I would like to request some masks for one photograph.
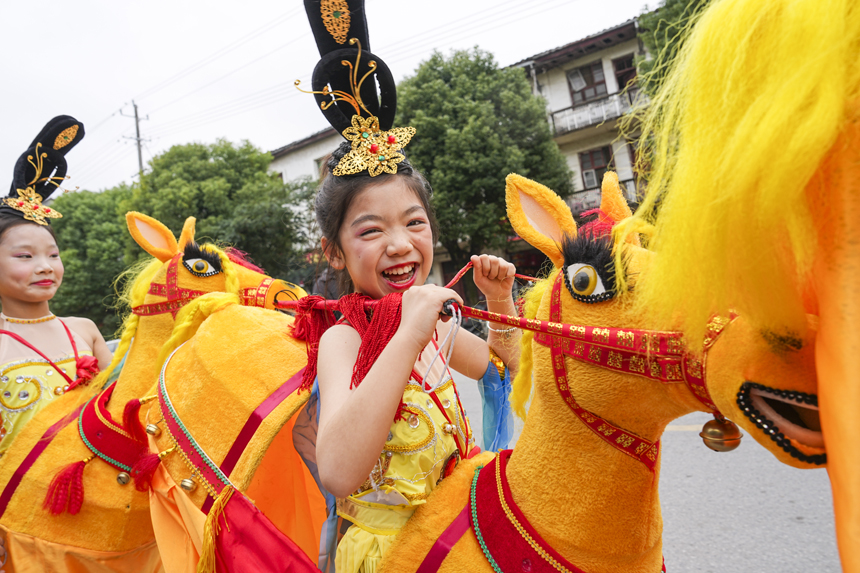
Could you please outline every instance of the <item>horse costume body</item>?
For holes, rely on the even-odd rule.
[[[158,375],[158,352],[173,331],[175,314],[192,300],[209,292],[230,291],[247,304],[272,307],[277,296],[303,296],[301,289],[270,278],[245,265],[242,259],[209,245],[198,247],[194,241],[194,218],[187,219],[178,243],[166,226],[144,215],[130,213],[127,217],[131,234],[142,248],[155,257],[134,281],[129,299],[134,311],[126,321],[122,339],[112,364],[89,387],[68,393],[32,420],[13,443],[0,465],[0,483],[4,484],[0,514],[0,528],[9,556],[5,571],[68,570],[142,572],[162,569],[151,524],[148,494],[136,490],[129,471],[108,463],[82,441],[79,414],[86,404],[95,404],[94,397],[128,350],[119,379],[108,388],[110,398],[96,414],[104,418],[105,433],[131,434],[127,422],[123,421],[125,404],[144,395]],[[81,488],[67,490],[68,508],[63,503],[58,516],[42,505],[59,469],[90,460],[78,468]],[[91,445],[95,445],[96,438],[90,435]]]
[[[572,338],[527,334],[512,402],[522,410],[534,379],[535,389],[525,426],[512,455],[487,453],[462,463],[408,522],[383,564],[383,572],[432,571],[581,571],[591,573],[656,573],[662,569],[662,523],[658,498],[659,438],[669,421],[694,411],[717,411],[737,421],[782,462],[801,467],[817,467],[822,460],[800,461],[756,430],[756,422],[742,415],[735,397],[746,382],[765,382],[769,387],[811,399],[815,396],[814,347],[808,339],[797,349],[777,348],[741,316],[712,321],[707,346],[684,348],[680,333],[654,329],[647,319],[630,312],[631,304],[613,299],[614,282],[610,241],[579,234],[567,205],[548,189],[513,174],[507,180],[508,215],[517,233],[552,259],[557,268],[527,296],[525,317],[543,320],[560,335],[569,324]],[[603,188],[601,221],[610,224],[631,215],[613,174],[607,174]],[[634,277],[651,263],[652,255],[633,241],[615,246],[624,251],[625,272]],[[599,281],[599,287],[584,281],[580,271]],[[708,391],[695,381],[698,372]]]
[[[768,424],[797,435],[791,446],[802,453],[810,437],[826,442],[828,471],[832,487],[837,538],[844,572],[860,573],[860,450],[856,443],[860,430],[860,328],[860,37],[860,10],[853,0],[722,0],[711,2],[691,31],[664,84],[640,122],[649,161],[648,191],[635,217],[620,227],[619,233],[646,233],[657,256],[635,298],[638,309],[664,324],[676,317],[688,336],[701,338],[708,316],[734,308],[774,339],[790,344],[816,333],[819,420],[797,419],[775,408],[758,408]],[[757,428],[750,431],[757,439],[768,431]],[[805,313],[817,316],[808,324]]]

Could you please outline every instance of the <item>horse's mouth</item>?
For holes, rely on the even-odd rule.
[[[826,452],[819,417],[817,395],[800,392],[775,389],[748,381],[743,383],[737,395],[737,403],[742,413],[747,417],[765,434],[787,453],[800,461],[816,465],[826,464]]]

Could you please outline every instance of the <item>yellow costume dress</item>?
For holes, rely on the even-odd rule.
[[[433,392],[425,393],[419,377],[414,371],[404,391],[402,401],[406,408],[391,426],[387,440],[374,468],[365,483],[352,496],[337,500],[337,515],[351,524],[338,544],[335,562],[337,573],[374,573],[399,531],[445,475],[445,470],[470,453],[474,447],[470,424],[461,405],[454,381],[446,367],[447,380]]]
[[[37,353],[7,335],[0,335],[0,457],[4,453],[20,430],[41,410],[64,394],[68,384],[66,378]],[[66,331],[61,321],[51,314],[48,320],[24,321],[2,317],[0,328],[18,335],[48,356],[62,372],[74,380],[76,376],[76,365],[75,348],[81,356],[93,356],[87,344],[73,331]],[[69,332],[73,338],[75,346],[69,337]]]

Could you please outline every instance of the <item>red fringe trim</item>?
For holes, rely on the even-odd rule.
[[[82,474],[87,462],[81,461],[68,465],[55,475],[49,486],[47,494],[42,506],[54,515],[60,515],[68,508],[68,512],[72,515],[76,515],[80,510],[82,506],[84,493],[82,479]]]
[[[311,390],[316,376],[319,341],[326,330],[336,322],[333,312],[327,309],[315,309],[314,304],[325,300],[323,297],[312,295],[299,299],[295,320],[292,326],[292,335],[297,339],[305,341],[307,345],[308,364],[304,372],[300,390]]]
[[[380,299],[371,311],[365,310],[365,301],[369,299],[366,295],[352,294],[342,297],[339,302],[339,309],[352,327],[358,332],[362,340],[356,362],[354,366],[350,388],[357,387],[364,378],[398,329],[401,320],[402,298],[402,293],[392,293]]]
[[[580,217],[585,217],[597,214],[596,218],[582,225],[578,232],[583,235],[592,238],[598,238],[608,236],[611,234],[612,229],[616,222],[607,214],[599,208],[595,208],[581,213]]]
[[[140,399],[132,399],[125,405],[123,413],[123,427],[127,430],[134,440],[143,443],[147,443],[147,436],[142,423],[139,418],[139,411],[142,405]]]
[[[131,473],[136,489],[141,492],[145,492],[149,490],[153,476],[160,463],[161,459],[158,454],[150,453],[142,456],[132,467]]]

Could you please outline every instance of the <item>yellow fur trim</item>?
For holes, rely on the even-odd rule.
[[[162,267],[162,263],[157,259],[152,259],[135,264],[125,271],[114,281],[115,286],[125,280],[127,285],[120,294],[120,303],[132,307],[142,304],[154,277]],[[120,341],[114,354],[111,363],[97,375],[92,384],[96,389],[103,386],[112,372],[119,364],[125,356],[136,333],[140,317],[130,312],[124,320]],[[124,277],[134,277],[127,280]]]
[[[234,490],[231,486],[226,486],[215,501],[206,519],[204,528],[203,541],[200,558],[197,567],[197,573],[215,573],[216,567],[215,547],[216,537],[220,532],[221,526],[218,520],[223,516],[224,510],[231,497]],[[229,528],[224,515],[225,525]]]
[[[650,247],[659,253],[636,292],[636,308],[666,323],[677,316],[691,339],[701,339],[708,319],[714,312],[725,313],[731,304],[764,328],[802,333],[806,328],[801,285],[807,281],[818,238],[811,219],[806,189],[855,110],[851,108],[860,93],[860,11],[855,0],[724,0],[712,2],[691,30],[669,76],[642,118],[640,156],[651,161],[647,193],[635,217],[656,225]]]
[[[566,235],[574,238],[577,234],[577,229],[568,205],[550,189],[536,182],[512,173],[506,177],[506,199],[508,220],[519,236],[548,256],[557,267],[563,265],[563,257],[560,247],[562,239]]]
[[[126,213],[127,226],[130,233],[135,242],[148,253],[163,262],[168,261],[178,250],[178,244],[173,234],[164,224],[151,217],[134,211]]]
[[[533,359],[532,342],[535,332],[524,330],[520,341],[521,347],[519,362],[519,369],[513,382],[510,402],[514,411],[524,421],[526,417],[526,411],[525,407],[531,396],[533,384]],[[535,282],[523,295],[525,302],[523,312],[524,318],[536,318],[541,301],[550,286],[557,275],[557,268],[548,278]]]
[[[178,312],[171,335],[160,351],[158,360],[158,364],[163,364],[172,351],[191,338],[205,319],[218,310],[234,304],[239,304],[239,296],[233,293],[213,292],[201,296],[186,305]]]

